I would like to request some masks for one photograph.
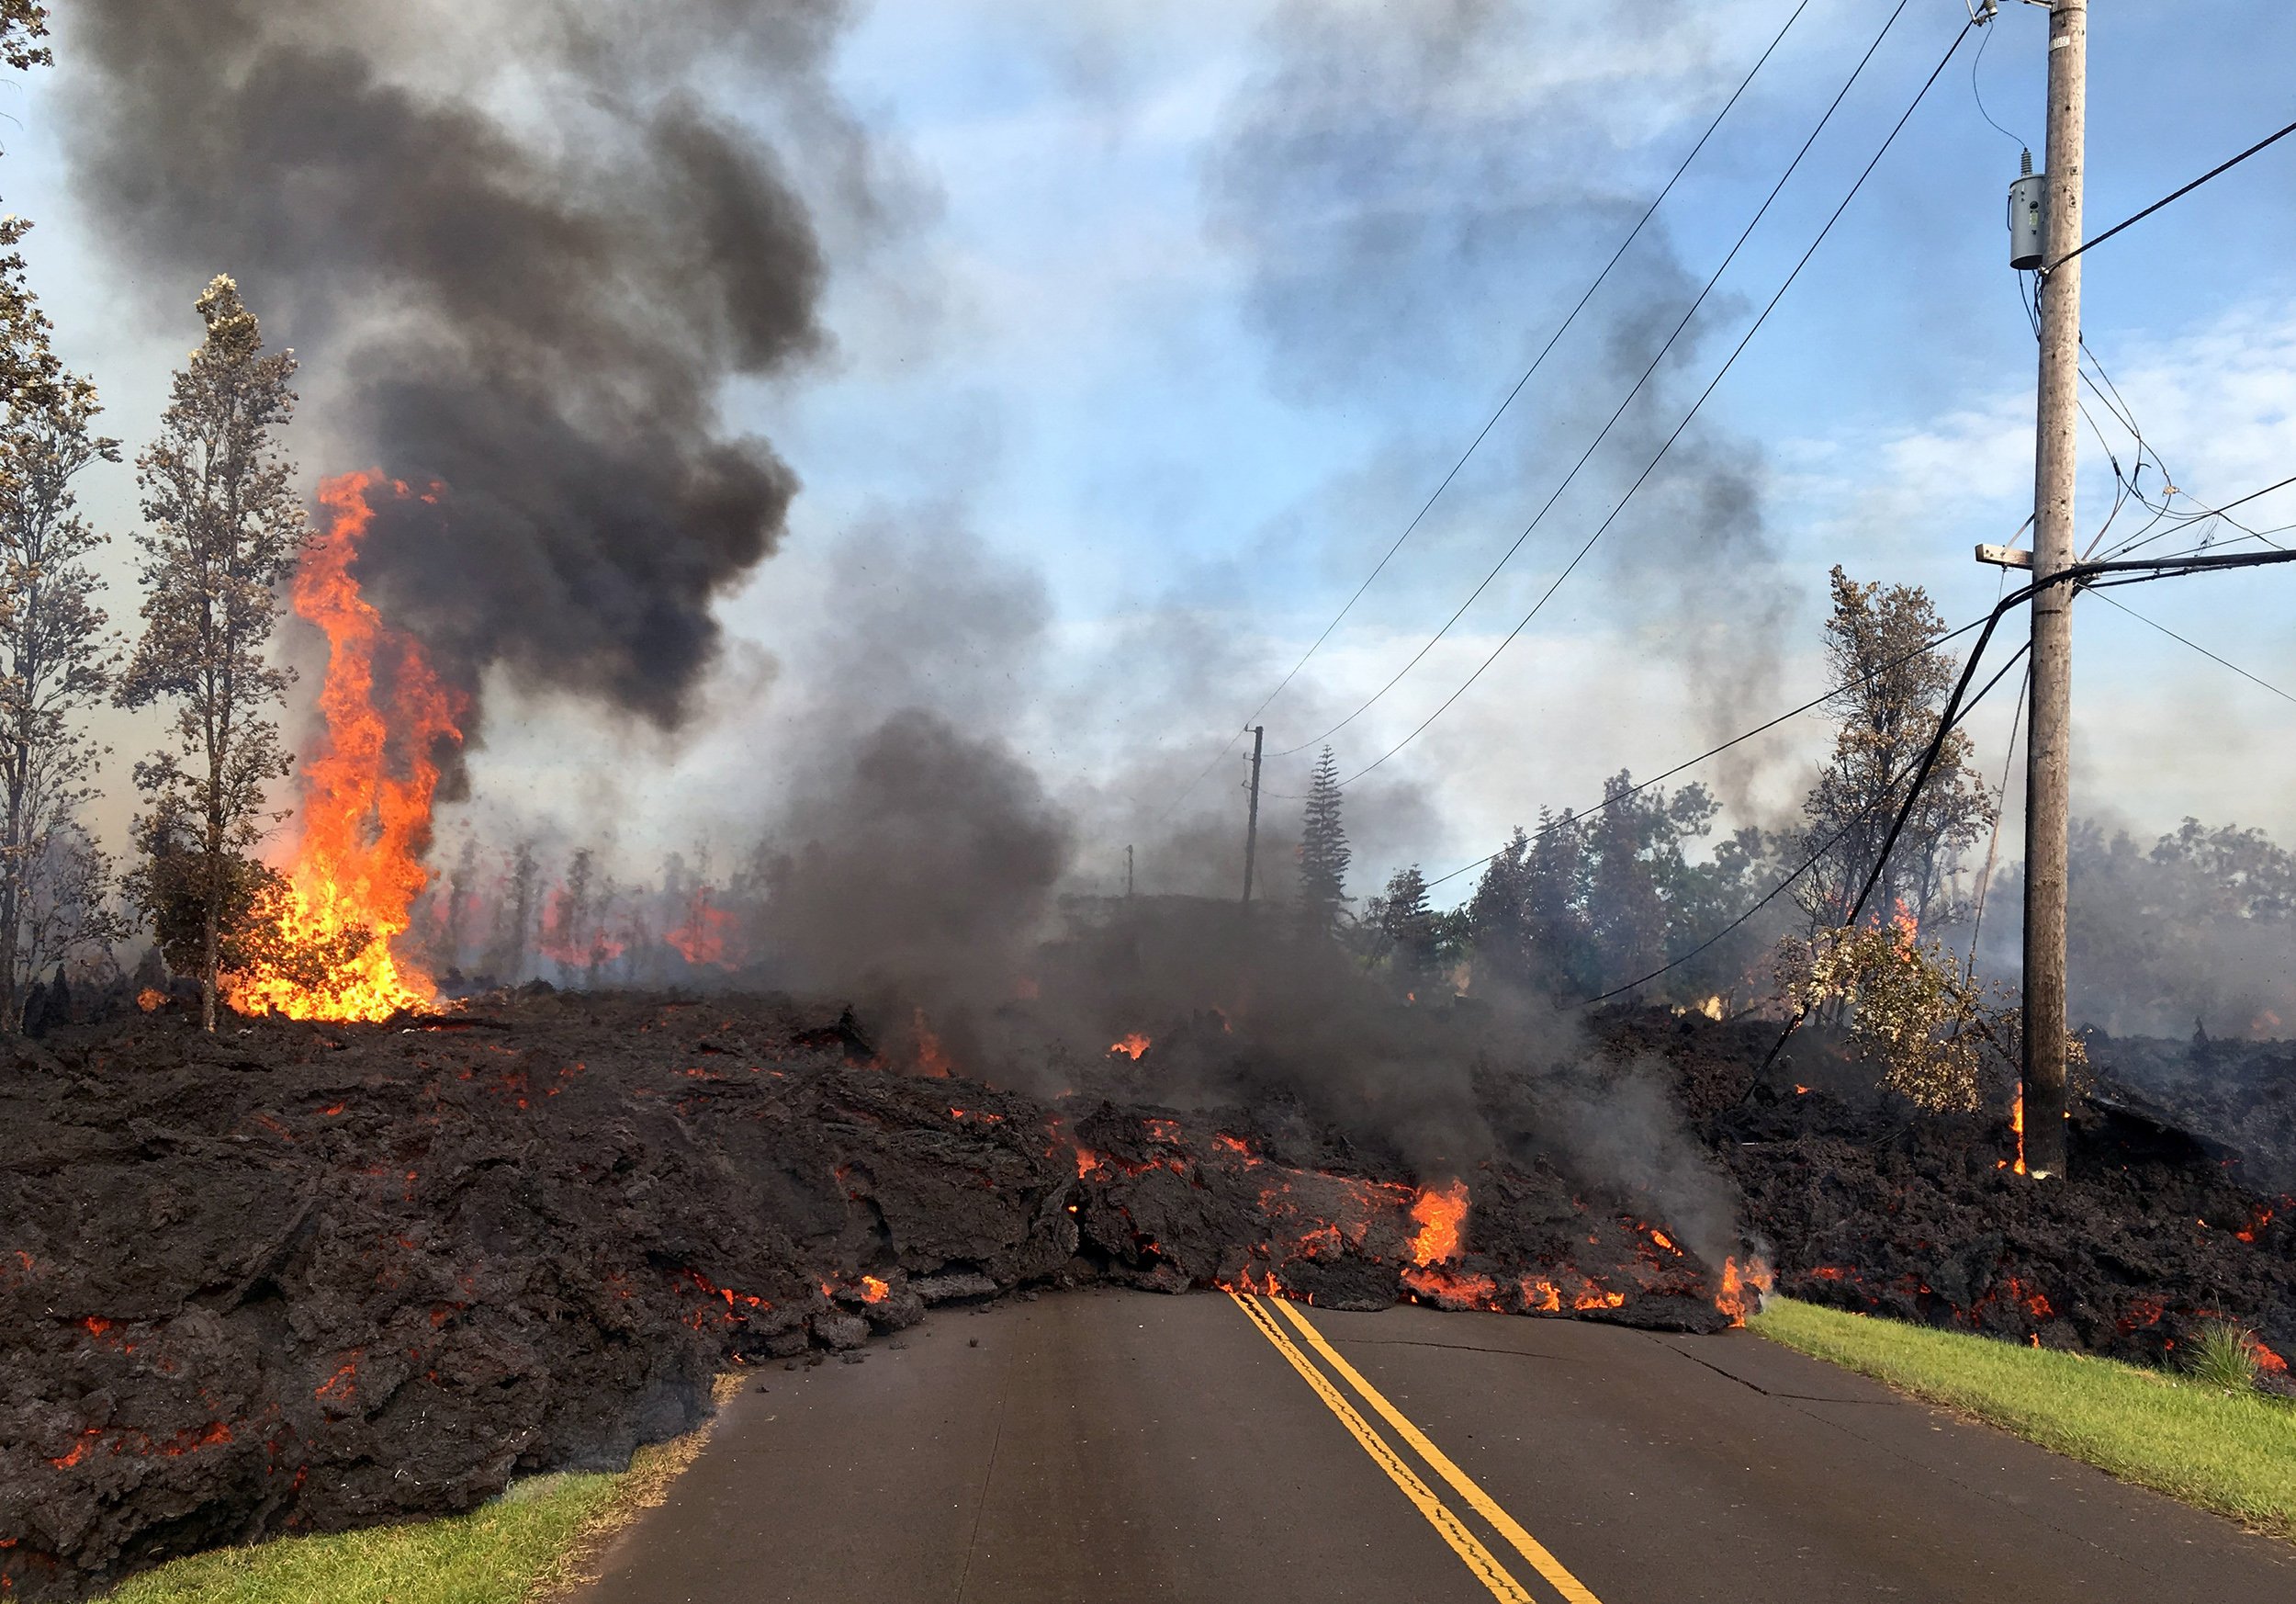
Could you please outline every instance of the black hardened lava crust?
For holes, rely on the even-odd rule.
[[[1705,1330],[1721,1324],[1705,1266],[1659,1254],[1624,1206],[1538,1164],[1478,1170],[1479,1210],[1445,1285],[1413,1289],[1412,1177],[1338,1160],[1310,1169],[1252,1121],[1030,1097],[887,1070],[834,1004],[560,994],[486,999],[458,1014],[353,1027],[257,1021],[204,1036],[174,1012],[78,1029],[0,1052],[0,1597],[79,1598],[137,1568],[202,1547],[469,1508],[530,1471],[624,1464],[633,1446],[691,1428],[724,1365],[849,1347],[918,1318],[927,1304],[1099,1278],[1174,1292],[1217,1282],[1286,1287],[1358,1308],[1409,1296],[1536,1309],[1535,1288],[1581,1289],[1592,1316]]]
[[[1984,1113],[1940,1119],[1876,1090],[1874,1073],[1818,1031],[1804,1032],[1764,1070],[1781,1027],[1770,1021],[1724,1023],[1638,1010],[1603,1018],[1597,1031],[1615,1053],[1660,1056],[1676,1068],[1684,1108],[1742,1191],[1746,1233],[1768,1247],[1783,1293],[1839,1307],[2143,1362],[2169,1363],[2205,1323],[2222,1319],[2252,1329],[2272,1353],[2296,1362],[2296,1202],[2282,1194],[2290,1154],[2274,1139],[2296,1068],[2279,1054],[2252,1048],[2242,1060],[2266,1059],[2234,1089],[2225,1063],[2235,1049],[2201,1044],[2174,1050],[2177,1077],[2155,1069],[2167,1045],[2090,1040],[2097,1085],[2074,1109],[2070,1180],[2038,1185],[2016,1173],[2006,1087]],[[2118,1078],[2143,1059],[2148,1090],[2139,1093]]]

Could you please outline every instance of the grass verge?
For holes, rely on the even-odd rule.
[[[529,1478],[501,1499],[466,1515],[326,1535],[295,1537],[190,1556],[135,1577],[107,1597],[108,1604],[523,1604],[557,1598],[581,1581],[609,1538],[640,1510],[662,1503],[670,1485],[701,1450],[710,1431],[707,1424],[685,1437],[638,1450],[628,1471],[618,1474],[557,1474]],[[731,1375],[718,1380],[715,1400],[722,1404],[745,1378]]]
[[[2258,1394],[2234,1395],[2174,1374],[2088,1356],[2041,1350],[1774,1298],[1748,1325],[1763,1337],[2009,1430],[2043,1447],[2283,1539],[2296,1539],[2296,1406]]]

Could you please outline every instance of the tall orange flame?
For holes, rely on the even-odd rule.
[[[430,879],[421,856],[429,844],[440,752],[460,744],[467,696],[437,677],[415,639],[388,626],[362,594],[352,569],[374,514],[373,492],[409,497],[408,486],[363,471],[323,480],[318,497],[329,514],[325,531],[306,551],[291,588],[294,610],[326,634],[331,653],[320,700],[324,737],[301,763],[298,835],[285,868],[291,891],[286,933],[301,940],[326,940],[353,926],[366,926],[377,937],[335,985],[317,991],[279,975],[238,976],[227,987],[227,1000],[242,1012],[274,1012],[298,1019],[376,1020],[432,1000],[431,977],[392,953],[389,942],[409,929],[411,907]],[[377,706],[377,664],[388,675],[387,706]]]

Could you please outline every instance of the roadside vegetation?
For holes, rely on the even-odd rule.
[[[2256,1390],[2254,1356],[2235,1332],[2212,1333],[2194,1371],[2178,1373],[1830,1310],[1777,1297],[1748,1324],[1762,1337],[1870,1376],[1913,1395],[1976,1417],[2055,1452],[2282,1538],[2296,1539],[2296,1405]]]
[[[134,1578],[106,1597],[108,1604],[546,1604],[572,1588],[613,1534],[644,1509],[661,1504],[671,1483],[698,1454],[710,1434],[708,1424],[682,1438],[640,1449],[625,1474],[544,1474],[514,1485],[504,1497],[466,1515],[331,1534],[289,1538],[189,1556]],[[720,1406],[746,1378],[720,1377],[715,1395]]]

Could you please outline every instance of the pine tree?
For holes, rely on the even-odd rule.
[[[1326,745],[1311,777],[1300,850],[1300,915],[1304,929],[1312,935],[1326,938],[1336,937],[1346,916],[1345,875],[1352,856],[1342,818],[1342,798],[1333,749]]]
[[[1508,842],[1491,858],[1465,912],[1476,977],[1515,986],[1527,985],[1534,971],[1533,935],[1529,900],[1531,842],[1518,826]]]
[[[251,856],[266,823],[267,787],[291,768],[268,710],[281,703],[292,672],[271,666],[264,653],[279,616],[278,590],[309,540],[304,511],[293,489],[294,466],[279,450],[276,433],[289,422],[296,398],[288,386],[297,366],[292,351],[264,355],[258,322],[230,277],[218,277],[196,302],[207,328],[206,339],[175,377],[159,437],[137,462],[149,532],[140,537],[144,628],[118,687],[117,701],[129,709],[166,701],[176,707],[173,745],[137,764],[134,775],[149,808],[138,829],[153,852],[129,885],[149,919],[196,918],[196,939],[174,943],[201,987],[203,1027],[214,1029],[218,976],[240,920],[259,903],[264,873]]]
[[[1599,969],[1588,912],[1591,870],[1584,823],[1568,808],[1559,816],[1543,808],[1525,866],[1524,896],[1530,949],[1548,983],[1560,995],[1581,996],[1599,989]]]

